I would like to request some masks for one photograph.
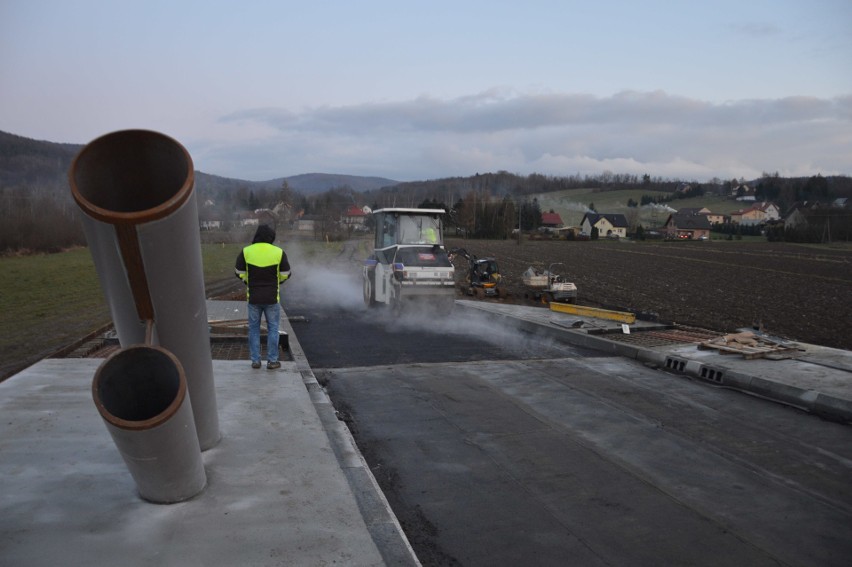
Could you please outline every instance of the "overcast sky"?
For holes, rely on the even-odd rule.
[[[751,178],[777,171],[782,175],[852,174],[852,0],[623,0],[475,0],[301,1],[133,0],[0,0],[0,130],[41,140],[82,144],[113,130],[143,128],[167,133],[187,147],[198,170],[227,177],[262,180],[313,172],[379,176],[405,181],[499,171],[553,175],[631,173],[693,180]]]

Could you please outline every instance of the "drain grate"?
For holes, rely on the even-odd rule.
[[[697,328],[685,327],[677,327],[669,329],[652,329],[645,331],[635,330],[628,334],[617,333],[607,334],[605,338],[616,341],[641,346],[651,347],[698,343],[718,337],[719,333]]]
[[[724,373],[722,370],[706,366],[702,366],[699,374],[701,378],[707,380],[720,384],[724,383]]]
[[[678,372],[684,372],[686,366],[686,362],[685,360],[673,357],[666,357],[665,368],[671,370]]]

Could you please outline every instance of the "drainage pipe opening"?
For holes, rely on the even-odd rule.
[[[186,396],[186,382],[178,361],[171,353],[158,347],[134,346],[120,351],[106,361],[96,372],[93,384],[93,394],[96,405],[102,417],[117,427],[130,430],[156,427],[176,412]]]
[[[69,179],[73,198],[87,214],[100,221],[116,224],[128,223],[133,224],[149,222],[164,217],[178,209],[193,191],[194,172],[191,158],[185,148],[170,137],[156,132],[144,130],[126,130],[105,135],[89,143],[76,157],[70,171]]]
[[[134,345],[118,352],[106,360],[96,371],[92,386],[94,400],[107,428],[136,484],[141,498],[156,503],[172,503],[186,500],[200,493],[206,485],[206,475],[183,368],[178,360],[172,353],[158,346]]]

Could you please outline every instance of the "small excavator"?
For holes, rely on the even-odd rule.
[[[468,272],[462,284],[462,290],[467,295],[478,297],[499,297],[507,295],[501,284],[502,279],[496,259],[492,257],[480,258],[470,254],[464,248],[454,248],[449,251],[449,258],[451,263],[456,256],[463,256],[468,262]]]

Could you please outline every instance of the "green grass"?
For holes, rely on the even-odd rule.
[[[77,249],[57,254],[1,258],[0,263],[0,347],[4,357],[0,363],[0,377],[12,369],[40,358],[82,336],[109,321],[108,309],[101,291],[88,249]]]
[[[229,278],[234,278],[234,268],[235,260],[245,244],[202,244],[202,259],[204,270],[205,283],[211,283]]]
[[[55,254],[0,258],[0,379],[10,372],[50,354],[110,322],[111,318],[88,248],[81,248]],[[234,262],[243,244],[203,244],[202,249],[205,283],[211,283],[234,277]]]

